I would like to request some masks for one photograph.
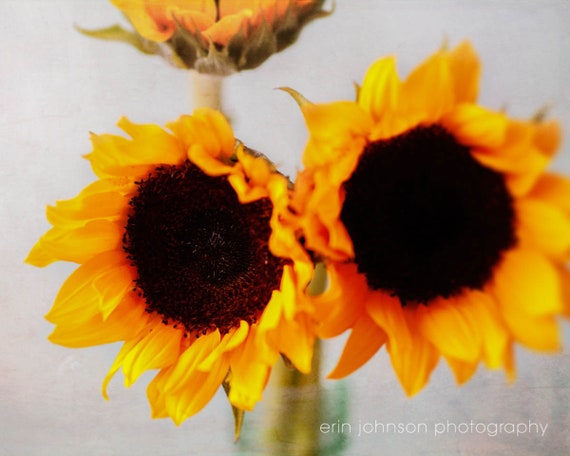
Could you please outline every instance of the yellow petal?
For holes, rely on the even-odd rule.
[[[506,318],[510,312],[515,314],[520,312],[530,315],[537,316],[558,314],[562,309],[560,280],[556,268],[543,256],[536,252],[518,249],[506,253],[501,263],[497,268],[492,285],[493,294],[497,299]]]
[[[488,153],[477,150],[471,150],[472,156],[483,165],[505,174],[506,183],[510,193],[516,197],[523,196],[529,192],[535,184],[537,179],[546,168],[550,160],[537,150],[517,146],[515,152],[510,152],[507,147],[499,149],[498,153]]]
[[[172,367],[160,370],[148,385],[147,390],[147,395],[151,409],[151,414],[152,418],[165,418],[169,417],[168,411],[166,405],[164,390],[164,385],[172,369]]]
[[[103,397],[107,400],[109,399],[108,395],[107,390],[108,385],[118,370],[121,366],[125,357],[131,350],[139,341],[139,339],[135,338],[125,342],[117,355],[102,384],[102,393]]]
[[[570,219],[566,214],[556,207],[537,199],[527,198],[517,199],[516,204],[518,228],[517,235],[519,239],[521,247],[531,249],[536,249],[545,254],[551,256],[559,256],[564,254],[570,250]],[[567,198],[570,200],[570,193]]]
[[[299,371],[306,374],[310,372],[313,352],[313,347],[315,339],[313,325],[311,319],[303,315],[299,315],[295,321],[282,320],[276,330],[266,335],[270,344],[275,348],[275,352],[279,352],[285,355]]]
[[[358,103],[363,109],[369,113],[375,122],[380,122],[386,112],[394,110],[398,103],[400,84],[395,65],[395,60],[392,56],[380,59],[376,62],[368,69],[359,92]]]
[[[254,12],[250,10],[245,10],[230,16],[223,17],[206,30],[204,33],[208,40],[220,46],[227,46],[234,37],[245,35],[248,29],[247,25]]]
[[[41,237],[29,254],[25,261],[31,265],[42,267],[59,260],[80,263],[84,263],[98,254],[102,252],[121,249],[124,229],[121,224],[104,220],[93,220],[88,222],[83,226],[71,230],[54,227]]]
[[[108,221],[114,221],[125,217],[128,207],[129,198],[116,192],[107,192],[87,196],[82,198],[75,204],[65,204],[71,201],[58,201],[55,206],[48,206],[47,211],[47,220],[55,226],[63,228],[75,228],[84,224],[86,221],[96,219],[104,219]]]
[[[432,343],[444,356],[461,361],[472,363],[479,359],[482,347],[482,328],[478,328],[475,314],[477,309],[473,309],[469,297],[462,295],[456,298],[440,299],[430,302],[427,306],[419,305],[417,309],[418,326],[424,337]]]
[[[135,183],[129,178],[110,178],[97,180],[83,189],[75,198],[57,201],[55,207],[47,206],[47,217],[49,222],[56,226],[74,228],[83,225],[88,220],[103,218],[107,220],[116,220],[124,216],[128,208],[128,201],[135,190]]]
[[[202,171],[211,176],[220,176],[232,173],[233,167],[223,163],[217,158],[208,153],[201,144],[194,144],[188,151],[188,157],[192,163],[196,164]]]
[[[175,1],[169,0],[166,4],[171,17],[176,18],[176,21],[184,27],[188,31],[193,34],[206,30],[215,23],[217,15],[217,8],[215,0],[179,0]]]
[[[264,388],[269,378],[271,368],[265,364],[252,362],[247,369],[247,374],[241,369],[238,368],[237,374],[232,364],[232,378],[230,391],[228,398],[232,405],[240,410],[251,411],[254,409],[256,403],[261,400]]]
[[[209,372],[205,373],[198,371],[193,371],[193,375],[188,379],[187,383],[183,384],[175,391],[170,391],[165,394],[165,405],[168,413],[176,424],[179,425],[186,419],[196,414],[211,400],[226,376],[228,371],[228,361],[222,358]]]
[[[221,161],[225,161],[231,157],[234,151],[235,145],[235,140],[232,128],[223,115],[219,112],[209,108],[201,108],[195,110],[191,116],[182,116],[175,122],[167,124],[167,126],[183,144],[186,151],[192,147],[199,143],[206,154]]]
[[[237,348],[232,354],[230,363],[231,372],[229,400],[236,407],[242,410],[252,410],[257,402],[261,399],[263,391],[269,377],[270,371],[270,367],[278,360],[278,354],[276,351],[270,363],[260,362],[258,354],[259,349],[259,345],[255,343],[255,334],[251,334],[242,345]],[[255,327],[251,330],[255,331]]]
[[[180,352],[180,342],[184,332],[171,326],[163,324],[157,319],[156,325],[131,349],[125,357],[122,363],[122,367],[125,377],[125,386],[129,386],[133,384],[143,372],[153,369],[160,369],[169,366],[175,362]]]
[[[180,356],[177,362],[169,376],[164,386],[164,391],[177,390],[180,385],[188,384],[188,378],[197,370],[200,364],[217,346],[220,342],[220,335],[218,330],[217,330],[206,335],[198,337]]]
[[[524,195],[530,191],[551,160],[552,159],[535,145],[535,136],[537,128],[535,123],[509,119],[507,125],[504,144],[496,148],[473,148],[472,153],[475,158],[484,165],[506,174],[507,185],[512,195],[516,197]]]
[[[99,176],[105,177],[109,175],[118,176],[139,176],[141,172],[152,169],[161,164],[177,165],[185,159],[185,151],[181,142],[158,126],[153,124],[139,125],[133,123],[124,117],[118,123],[119,127],[131,136],[131,140],[119,136],[107,134],[91,136],[93,151],[85,157],[91,161],[94,172]]]
[[[559,267],[559,271],[561,279],[561,283],[563,295],[564,307],[563,313],[565,317],[570,318],[570,269],[565,265]]]
[[[53,307],[46,316],[49,322],[59,324],[70,324],[75,325],[96,315],[100,315],[104,320],[128,292],[132,289],[134,276],[121,252],[112,251],[99,254],[89,261],[77,268],[65,281],[57,295]],[[104,295],[94,283],[105,290]],[[104,286],[106,282],[113,285],[109,287]],[[103,299],[110,300],[106,304]]]
[[[480,75],[481,71],[481,64],[475,51],[468,41],[465,41],[460,44],[448,54],[449,62],[454,85],[455,99],[456,103],[471,103],[475,102],[478,96]]]
[[[344,156],[352,154],[360,155],[372,126],[372,121],[369,115],[355,103],[347,102],[337,102],[322,105],[306,104],[302,109],[308,128],[311,133],[303,158],[304,167],[309,167],[333,163]]]
[[[563,211],[567,214],[570,214],[570,179],[567,177],[562,175],[551,173],[547,173],[540,176],[535,185],[532,189],[528,196],[531,198],[537,198],[555,206]]]
[[[337,336],[352,326],[364,312],[364,305],[367,288],[366,278],[357,272],[357,268],[355,264],[340,265],[332,264],[326,268],[330,276],[328,289],[322,294],[314,298],[315,306],[315,317],[319,324],[316,331],[320,337],[327,338]]]
[[[211,370],[214,365],[224,353],[233,350],[244,342],[249,333],[249,324],[241,319],[239,328],[233,328],[226,334],[222,338],[219,345],[202,361],[198,367],[198,369],[205,372]]]
[[[553,156],[558,149],[559,149],[562,138],[562,134],[560,124],[556,121],[550,121],[537,124],[534,137],[534,145],[543,153],[548,156]]]
[[[51,342],[68,347],[75,348],[80,348],[120,341],[124,340],[128,340],[136,335],[146,323],[148,316],[144,306],[121,304],[109,316],[105,321],[100,314],[94,315],[87,320],[83,321],[76,325],[70,324],[58,324],[49,338]]]
[[[558,352],[561,348],[561,339],[560,330],[556,319],[552,316],[535,316],[523,313],[516,313],[510,312],[504,316],[506,322],[517,341],[529,348],[540,351],[547,352]]]
[[[386,334],[367,314],[363,314],[355,323],[338,362],[334,369],[328,374],[327,378],[338,379],[347,376],[365,364],[382,346],[386,341]]]
[[[487,367],[493,369],[500,368],[506,365],[506,355],[509,345],[509,335],[496,306],[495,302],[489,294],[474,290],[469,293],[469,300],[473,309],[472,316],[474,323],[479,329],[483,337],[482,343],[483,353],[483,359]]]
[[[367,310],[372,319],[384,330],[388,339],[386,343],[388,353],[390,354],[392,365],[406,394],[410,396],[414,395],[424,387],[439,359],[439,354],[434,348],[421,334],[414,311],[404,311],[399,300],[384,293],[376,292],[367,302]]]
[[[491,111],[474,104],[460,104],[450,111],[441,119],[441,123],[461,144],[483,149],[500,147],[504,143],[508,121],[505,115],[501,113]]]
[[[478,366],[478,362],[467,362],[463,360],[459,360],[449,357],[445,358],[453,373],[457,384],[461,385],[467,381],[473,376],[476,371]]]
[[[241,203],[246,204],[250,202],[255,201],[268,196],[267,188],[263,187],[250,185],[250,181],[247,176],[241,173],[234,173],[228,176],[228,180],[236,192]]]
[[[516,340],[531,348],[539,350],[556,350],[560,347],[559,336],[559,331],[553,316],[563,311],[562,292],[557,270],[541,255],[534,252],[522,250],[516,250],[507,253],[502,263],[497,269],[494,280],[490,286],[490,290],[497,300],[503,319]]]
[[[418,122],[433,123],[440,119],[442,115],[451,109],[455,102],[449,61],[443,52],[438,52],[430,57],[414,70],[403,83],[399,107],[404,116],[408,116]]]
[[[150,14],[146,7],[146,0],[110,0],[115,6],[124,12],[138,32],[145,38],[150,40],[159,42],[166,41],[172,34],[175,28],[175,22],[171,19],[167,21],[166,14],[158,15],[156,9],[150,10],[155,14]]]

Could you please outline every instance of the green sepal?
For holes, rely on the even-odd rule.
[[[232,403],[231,406],[234,419],[234,442],[237,442],[239,440],[244,419],[245,411],[236,407]],[[230,391],[231,389],[231,385],[229,381],[230,375],[231,377],[231,372],[229,372],[222,384],[227,397],[229,398]]]
[[[76,25],[75,28],[84,35],[94,38],[103,40],[123,42],[132,46],[144,54],[157,55],[161,54],[159,45],[156,43],[145,39],[137,33],[126,30],[117,24],[104,28],[91,30],[82,28]]]
[[[545,105],[539,109],[531,118],[531,121],[535,123],[540,123],[544,122],[548,115],[551,110],[551,106],[549,105]]]
[[[295,90],[291,88],[287,87],[278,87],[277,89],[285,92],[289,94],[294,100],[298,105],[302,109],[305,105],[312,104],[310,101],[305,98],[305,97]]]

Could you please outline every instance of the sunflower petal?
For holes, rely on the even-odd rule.
[[[275,351],[284,354],[293,364],[299,371],[306,374],[310,372],[315,338],[312,329],[312,323],[308,317],[301,314],[297,317],[296,321],[283,320],[276,329],[268,334],[268,341],[275,347]]]
[[[400,87],[400,81],[396,69],[395,58],[391,57],[381,58],[368,69],[359,92],[358,103],[363,109],[369,113],[375,122],[380,121],[386,112],[394,109],[397,105]]]
[[[566,214],[556,207],[537,199],[527,198],[523,198],[516,201],[519,229],[517,234],[522,248],[535,249],[547,255],[554,256],[559,256],[567,253],[570,249],[570,218]]]
[[[464,295],[457,298],[441,299],[430,302],[428,306],[419,305],[417,309],[418,326],[424,337],[432,343],[444,356],[469,363],[475,362],[479,357],[481,352],[482,336],[480,329],[474,326],[474,312],[468,299]]]
[[[128,199],[123,195],[117,192],[104,192],[77,198],[73,200],[63,201],[58,201],[55,206],[48,206],[46,213],[48,221],[55,226],[66,228],[74,228],[85,224],[86,221],[96,219],[103,219],[109,221],[113,221],[125,216]]]
[[[328,270],[330,276],[329,287],[324,293],[314,298],[315,306],[315,317],[319,324],[316,331],[320,337],[327,338],[337,336],[352,326],[364,312],[364,305],[367,288],[366,278],[357,272],[356,264],[331,264]],[[345,305],[349,302],[353,305]]]
[[[209,372],[205,373],[198,371],[193,371],[187,382],[174,391],[168,391],[165,395],[165,405],[166,409],[176,425],[180,425],[183,421],[199,412],[212,398],[220,386],[227,374],[229,364],[224,356]]]
[[[366,363],[384,344],[387,339],[386,335],[382,329],[367,315],[363,314],[354,324],[350,335],[347,341],[340,358],[334,369],[328,374],[327,378],[334,379],[340,379],[352,373]]]
[[[518,341],[532,348],[539,350],[557,350],[560,346],[559,331],[553,315],[560,313],[563,309],[561,286],[557,271],[542,255],[531,251],[515,250],[506,254],[502,263],[499,267],[491,287],[492,294],[496,297],[503,317],[510,330]]]
[[[278,353],[274,351],[274,356],[270,364],[263,362],[259,362],[259,344],[256,344],[256,339],[255,328],[253,328],[254,333],[239,347],[231,355],[230,367],[231,371],[229,401],[236,407],[242,410],[252,410],[255,404],[261,399],[264,388],[268,380],[271,369],[269,366],[274,364],[278,358]]]
[[[122,241],[123,227],[117,223],[104,220],[93,220],[88,222],[83,226],[72,229],[62,229],[58,227],[54,227],[41,237],[29,254],[25,261],[35,266],[42,267],[59,260],[80,263],[84,263],[101,252],[121,249]]]
[[[562,134],[560,124],[556,121],[549,121],[536,124],[536,129],[534,137],[534,145],[544,154],[548,156],[553,156],[560,146]]]
[[[116,176],[136,176],[149,167],[154,168],[160,164],[177,164],[184,160],[185,151],[180,141],[158,126],[150,124],[144,125],[138,125],[131,122],[124,116],[118,123],[119,127],[131,136],[131,140],[118,136],[109,134],[99,135],[92,134],[91,139],[93,146],[93,151],[85,157],[91,161],[94,172],[99,176],[105,177],[109,175]]]
[[[469,146],[476,145],[478,149],[490,149],[500,147],[505,141],[506,130],[508,125],[508,120],[504,114],[488,110],[477,105],[473,104],[460,104],[441,118],[441,124],[448,130],[453,132],[454,137],[462,144]]]
[[[209,108],[201,108],[194,111],[191,116],[182,116],[176,121],[168,124],[167,126],[183,144],[185,150],[190,150],[195,144],[200,144],[204,153],[213,158],[223,161],[230,158],[234,152],[235,144],[234,134],[230,125],[223,115],[217,111]]]
[[[176,360],[180,352],[180,342],[183,335],[183,331],[161,323],[157,321],[153,328],[127,353],[122,363],[122,367],[125,377],[125,386],[129,387],[136,381],[141,374],[147,370],[164,368],[173,364]]]
[[[472,291],[469,295],[469,302],[472,308],[471,316],[473,323],[479,330],[483,337],[482,343],[483,355],[483,359],[487,367],[493,369],[499,368],[506,365],[506,355],[509,345],[509,335],[506,328],[503,323],[492,297],[487,293],[476,291]]]
[[[446,361],[450,367],[454,375],[456,382],[460,385],[466,382],[473,376],[476,371],[478,366],[478,362],[467,362],[462,360],[458,360],[450,357],[445,357]]]
[[[123,301],[125,305],[121,304],[111,313],[107,319],[103,320],[102,315],[96,314],[76,325],[70,324],[58,324],[52,333],[49,337],[50,341],[56,344],[74,348],[80,348],[127,340],[135,336],[144,326],[147,320],[147,315],[144,306],[130,305],[126,303],[129,301]],[[127,320],[130,325],[124,325]]]
[[[570,198],[567,196],[570,195],[570,179],[562,175],[551,173],[546,173],[539,178],[529,194],[529,198],[534,198],[542,200],[557,207],[570,216]]]
[[[108,385],[114,376],[121,366],[125,357],[131,350],[139,341],[136,337],[125,342],[116,357],[112,365],[104,379],[102,386],[102,394],[105,399],[109,400],[107,389]]]
[[[132,281],[133,276],[120,252],[111,251],[100,254],[76,269],[66,280],[59,291],[52,308],[46,316],[47,320],[53,323],[68,325],[76,325],[87,319],[99,314],[105,319],[127,292]],[[101,293],[94,284],[96,282],[102,286],[106,282],[117,284],[114,288],[108,288],[105,296],[111,300],[112,304],[107,304],[107,309],[101,309]]]
[[[448,54],[450,69],[453,77],[455,97],[456,103],[471,103],[475,102],[478,96],[480,75],[481,71],[481,64],[474,49],[468,41],[465,41],[460,44]]]
[[[195,144],[188,149],[188,156],[189,160],[196,165],[207,174],[211,176],[219,176],[229,174],[233,171],[233,166],[225,165],[217,158],[208,153],[201,144]]]
[[[562,309],[560,282],[557,271],[551,263],[538,253],[526,250],[519,249],[508,252],[497,270],[492,289],[505,313],[518,311],[537,316],[546,315],[553,315],[559,313]]]
[[[164,390],[164,385],[172,369],[172,367],[160,370],[148,385],[147,390],[147,395],[151,409],[151,414],[152,418],[165,418],[169,417],[168,411],[166,405]]]
[[[440,119],[442,115],[453,107],[455,100],[449,62],[444,52],[437,52],[413,70],[402,85],[402,89],[399,107],[403,115],[415,119],[416,123],[423,122],[432,123]]]
[[[427,382],[439,359],[439,354],[429,342],[421,335],[414,313],[404,311],[399,300],[386,294],[378,292],[373,297],[367,301],[367,310],[372,319],[384,330],[388,339],[386,343],[388,353],[390,354],[392,365],[406,394],[412,396],[421,390]]]
[[[191,375],[195,372],[202,361],[217,347],[220,342],[220,335],[218,330],[197,338],[180,356],[177,362],[165,383],[164,388],[165,392],[178,389],[180,385],[187,384]]]
[[[239,328],[233,328],[226,334],[222,338],[219,345],[199,364],[198,369],[205,372],[211,370],[213,366],[219,359],[223,353],[230,351],[234,349],[244,342],[249,333],[249,324],[241,319]]]
[[[372,127],[372,121],[369,115],[356,104],[348,102],[338,102],[320,105],[308,104],[301,108],[311,135],[303,157],[303,162],[306,167],[330,163],[345,156],[351,155],[349,151],[361,152]]]

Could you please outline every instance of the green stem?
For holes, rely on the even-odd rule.
[[[300,456],[311,456],[320,454],[320,434],[319,430],[323,415],[323,391],[320,384],[321,364],[321,345],[318,339],[314,346],[311,370],[308,374],[304,374],[293,368],[287,366],[288,362],[276,364],[272,374],[272,381],[275,388],[271,406],[273,412],[271,416],[270,430],[273,436],[278,436],[276,444],[280,454],[294,454]],[[319,263],[316,267],[314,276],[308,288],[309,294],[314,295],[320,294],[325,290],[327,283],[326,271],[323,264]]]

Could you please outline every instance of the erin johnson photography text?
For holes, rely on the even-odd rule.
[[[549,424],[530,420],[517,422],[486,422],[473,420],[458,422],[447,420],[433,423],[419,422],[397,423],[376,421],[359,421],[354,423],[340,421],[320,423],[320,432],[324,434],[334,433],[343,434],[352,434],[358,437],[374,434],[430,434],[435,437],[452,434],[457,435],[477,434],[492,437],[496,437],[501,435],[520,436],[527,435],[544,437],[547,432]]]

